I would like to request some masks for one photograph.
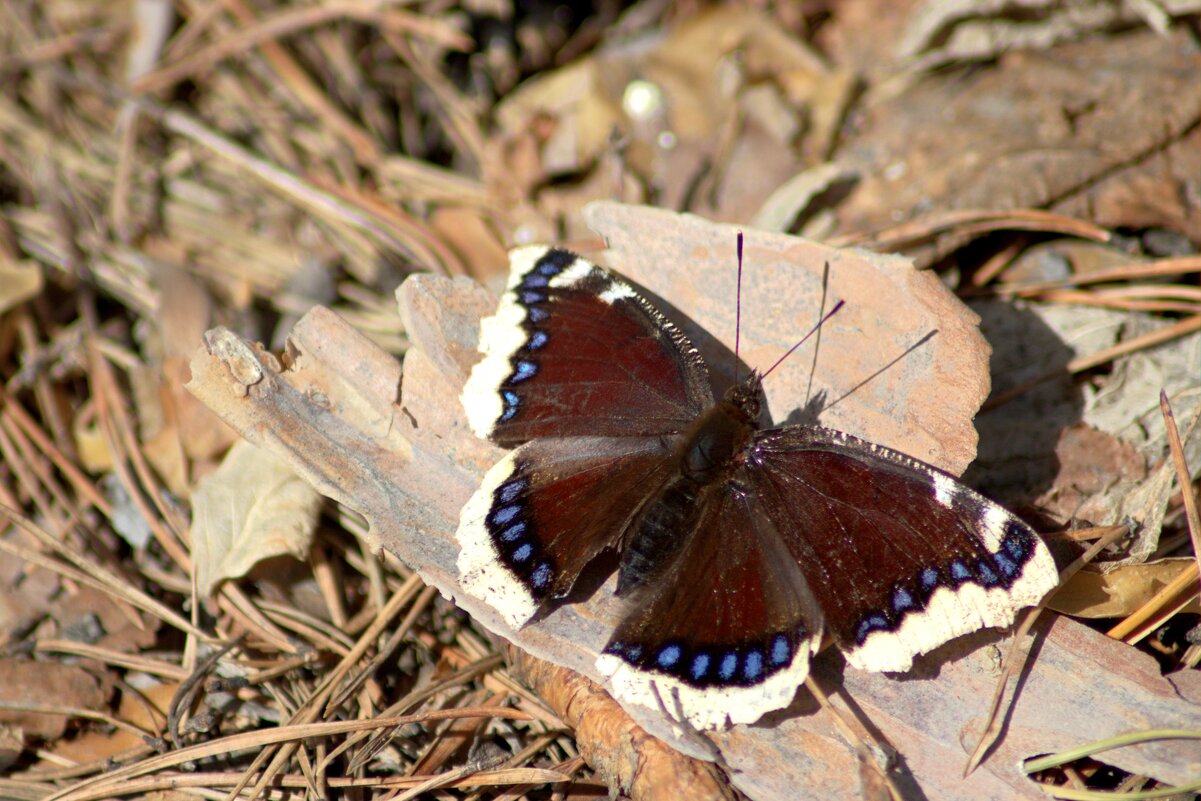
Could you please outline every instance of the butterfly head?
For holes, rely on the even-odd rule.
[[[761,410],[761,393],[762,375],[756,371],[752,371],[747,377],[732,385],[725,393],[723,402],[735,408],[740,421],[752,427],[757,427]]]

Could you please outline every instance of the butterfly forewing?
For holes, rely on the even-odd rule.
[[[1039,537],[1018,518],[936,469],[900,453],[836,431],[796,426],[760,432],[750,457],[760,469],[751,471],[759,500],[777,523],[788,549],[807,576],[826,618],[826,626],[854,666],[879,671],[908,670],[914,658],[957,636],[986,627],[1009,625],[1018,608],[1037,603],[1058,581],[1053,559]]]
[[[509,287],[501,299],[496,314],[481,323],[481,341],[484,359],[474,367],[461,396],[474,432],[500,444],[513,445],[538,437],[661,435],[682,430],[713,401],[704,364],[683,335],[625,282],[566,251],[534,246],[513,251]]]

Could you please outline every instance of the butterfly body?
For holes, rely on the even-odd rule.
[[[962,633],[1010,623],[1017,608],[1037,602],[1056,582],[1055,566],[1042,542],[1024,523],[939,470],[895,451],[828,429],[806,426],[760,427],[760,379],[753,373],[715,401],[704,362],[685,336],[627,283],[565,251],[535,247],[514,251],[508,289],[481,329],[482,360],[473,370],[461,397],[475,433],[516,448],[490,470],[461,514],[459,566],[464,590],[488,601],[515,628],[566,603],[580,575],[602,551],[619,553],[616,590],[626,609],[597,663],[619,700],[668,710],[701,727],[752,721],[789,702],[826,630],[855,666],[875,670],[906,670],[913,658]]]
[[[670,477],[649,499],[643,512],[638,518],[621,553],[616,592],[617,596],[625,596],[635,588],[657,577],[663,567],[686,541],[685,533],[694,530],[696,516],[704,507],[713,493],[737,491],[730,481],[737,467],[748,455],[747,449],[757,428],[758,399],[743,403],[727,398],[711,406],[674,442]],[[747,383],[757,386],[757,378]]]

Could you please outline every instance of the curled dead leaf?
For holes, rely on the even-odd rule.
[[[1141,608],[1195,562],[1192,557],[1179,557],[1138,564],[1125,564],[1104,573],[1086,569],[1079,572],[1053,595],[1047,605],[1054,610],[1077,617],[1094,618],[1126,617]],[[1195,597],[1182,611],[1192,613],[1201,612],[1201,605]]]
[[[284,460],[245,441],[239,441],[231,449],[218,469],[200,481],[193,497],[193,519],[191,531],[199,591],[207,596],[221,580],[242,576],[262,559],[289,553],[299,559],[307,553],[322,497],[292,470]]]

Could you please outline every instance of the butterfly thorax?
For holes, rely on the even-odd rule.
[[[712,482],[734,465],[755,429],[755,421],[747,418],[744,408],[728,400],[721,400],[703,414],[685,431],[677,448],[681,476],[699,486]]]
[[[725,479],[742,465],[748,445],[758,427],[759,401],[759,380],[753,375],[729,390],[723,399],[707,409],[680,436],[675,445],[676,470],[643,508],[628,532],[619,569],[617,593],[621,595],[656,578],[684,544],[685,534],[694,528],[696,515],[703,506],[703,498],[707,493],[720,491],[728,483]]]

